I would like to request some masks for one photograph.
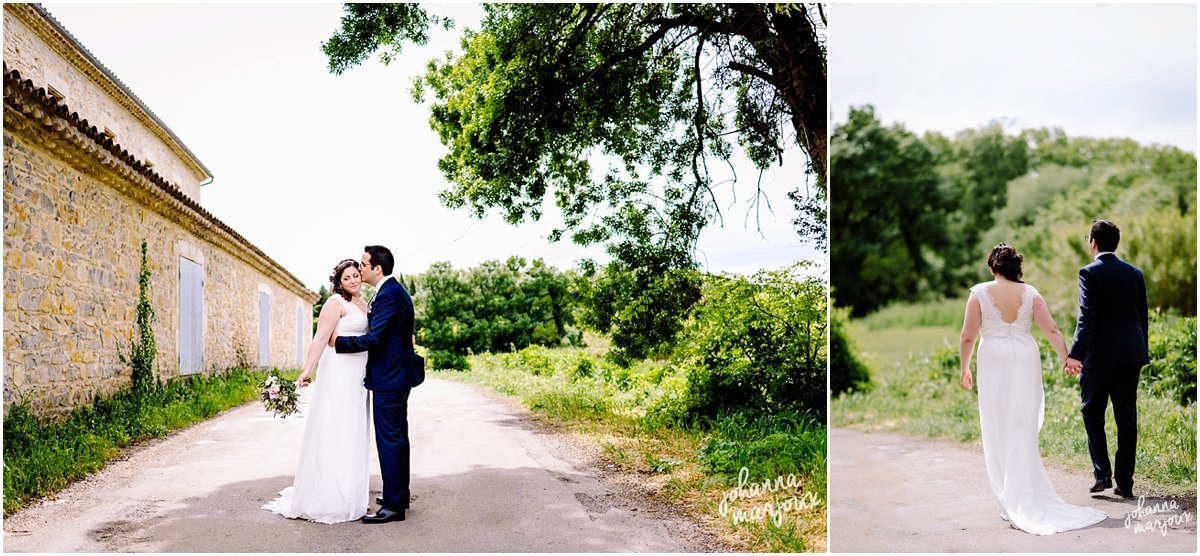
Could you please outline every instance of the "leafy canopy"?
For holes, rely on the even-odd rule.
[[[580,244],[610,242],[619,258],[620,244],[651,242],[691,256],[701,228],[721,216],[708,161],[728,162],[733,155],[732,138],[760,171],[780,162],[784,148],[798,143],[812,159],[810,170],[817,183],[811,195],[800,195],[800,175],[792,185],[799,212],[797,228],[819,245],[824,245],[825,72],[824,17],[819,5],[705,4],[488,4],[481,31],[465,31],[460,51],[428,63],[428,72],[414,81],[414,100],[432,99],[431,124],[449,150],[438,165],[452,185],[440,195],[447,207],[469,207],[479,216],[498,208],[511,224],[542,217],[545,203],[552,200],[564,219],[552,240],[568,232]],[[385,63],[399,55],[405,42],[424,44],[430,24],[451,25],[416,5],[347,4],[341,30],[323,45],[332,71],[339,74],[379,50]],[[761,182],[750,198],[751,204],[763,202]]]

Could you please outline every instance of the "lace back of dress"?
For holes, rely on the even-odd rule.
[[[1015,320],[1010,323],[1004,320],[989,291],[990,286],[985,283],[972,287],[971,291],[975,293],[980,302],[983,324],[985,328],[998,326],[1007,328],[1012,327],[1022,328],[1028,330],[1032,321],[1032,302],[1036,292],[1032,286],[1024,284],[1021,301]]]

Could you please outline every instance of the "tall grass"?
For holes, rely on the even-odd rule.
[[[128,390],[109,396],[98,396],[91,406],[77,409],[60,421],[39,420],[25,403],[9,408],[3,424],[4,502],[3,509],[5,517],[37,498],[46,496],[99,469],[119,454],[121,449],[145,439],[157,437],[213,416],[225,409],[246,403],[258,397],[258,384],[265,374],[237,368],[227,373],[176,380],[138,395]]]
[[[596,444],[608,460],[627,471],[645,474],[663,500],[680,503],[718,531],[723,540],[744,551],[824,551],[826,532],[826,431],[823,423],[799,412],[762,413],[736,412],[698,421],[684,416],[687,373],[663,361],[639,361],[623,369],[590,350],[575,348],[552,349],[534,346],[514,353],[473,355],[469,372],[435,372],[436,377],[473,383],[516,398],[535,413]],[[738,486],[739,472],[745,467],[751,483],[793,474],[801,485],[799,493],[774,494],[777,503],[793,494],[821,500],[815,507],[787,514],[778,526],[769,520],[734,524],[732,515],[721,515],[719,505],[725,493]],[[746,509],[769,502],[770,498],[739,501]]]

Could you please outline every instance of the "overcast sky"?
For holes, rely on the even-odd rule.
[[[563,269],[586,257],[606,262],[602,247],[581,248],[566,241],[553,244],[545,240],[553,221],[512,227],[496,216],[477,221],[466,211],[442,208],[435,195],[447,186],[435,163],[446,151],[428,125],[429,107],[414,105],[408,92],[412,78],[422,72],[429,59],[456,48],[463,27],[477,28],[483,11],[476,5],[430,5],[430,11],[456,19],[456,30],[432,32],[429,46],[406,49],[406,55],[386,68],[375,59],[338,77],[330,74],[320,44],[340,26],[341,4],[250,5],[48,4],[44,6],[173,130],[214,174],[214,182],[202,188],[202,205],[316,290],[339,259],[360,256],[363,244],[377,243],[389,246],[397,257],[397,271],[414,274],[443,259],[460,268],[512,255],[543,259]],[[784,164],[762,178],[775,214],[761,213],[761,236],[743,201],[730,210],[731,196],[721,199],[726,225],[704,232],[698,257],[706,270],[748,273],[818,256],[815,250],[801,242],[790,222],[795,213],[785,193],[802,180],[805,160],[797,148],[785,155]],[[744,160],[735,165],[746,186],[752,186],[758,174]],[[725,179],[718,165],[711,165],[716,179]]]
[[[1011,131],[1034,127],[1062,127],[1069,136],[1130,137],[1142,143],[1166,143],[1196,153],[1196,6],[1192,4],[950,5],[839,5],[830,6],[829,68],[831,113],[834,124],[846,122],[849,107],[872,103],[883,122],[901,122],[912,131],[937,130],[947,134],[1001,119]]]

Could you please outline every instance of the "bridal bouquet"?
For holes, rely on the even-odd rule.
[[[266,378],[260,385],[260,397],[265,409],[273,412],[275,416],[285,418],[298,412],[297,406],[298,398],[295,385],[292,381],[282,380],[277,371],[272,371],[271,375]]]

